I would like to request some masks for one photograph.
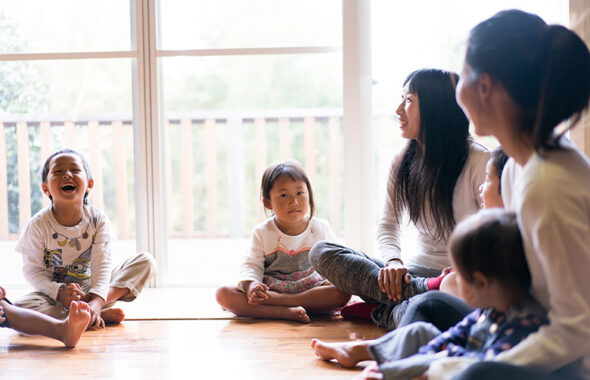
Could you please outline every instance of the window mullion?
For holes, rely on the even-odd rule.
[[[135,122],[134,144],[136,185],[135,189],[137,244],[138,250],[144,250],[153,254],[158,264],[158,271],[156,277],[156,286],[166,281],[163,277],[166,272],[166,242],[165,229],[166,217],[163,206],[164,199],[162,174],[163,140],[159,115],[158,94],[158,80],[156,49],[156,0],[145,1],[137,0],[131,4],[133,8],[131,14],[136,16],[132,23],[133,42],[138,52],[138,58],[134,66],[134,118]]]

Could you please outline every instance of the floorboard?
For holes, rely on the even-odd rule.
[[[226,379],[345,379],[356,376],[366,363],[361,363],[355,370],[343,369],[336,364],[316,359],[310,347],[310,340],[314,337],[329,341],[372,339],[381,336],[385,331],[374,326],[370,321],[358,320],[346,321],[338,317],[314,317],[309,325],[295,322],[232,318],[230,313],[222,312],[208,296],[205,300],[197,298],[192,304],[202,302],[200,307],[218,314],[199,313],[200,318],[184,319],[149,319],[149,309],[154,307],[148,296],[128,312],[138,318],[102,330],[85,332],[78,346],[73,349],[65,349],[59,342],[40,337],[22,336],[9,329],[0,329],[0,379],[62,379],[66,378],[91,379],[173,379],[182,378],[203,379],[207,378]],[[177,297],[186,295],[175,291],[172,295],[151,293],[155,301],[163,297],[170,302]],[[179,312],[181,316],[194,314]]]

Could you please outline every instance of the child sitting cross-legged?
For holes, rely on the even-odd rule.
[[[17,242],[16,251],[23,255],[23,275],[36,291],[28,294],[14,303],[18,306],[35,310],[58,319],[66,319],[71,312],[69,308],[73,301],[83,301],[88,304],[91,317],[88,328],[102,328],[107,323],[118,323],[124,320],[124,311],[113,306],[117,300],[133,301],[154,274],[155,261],[149,254],[142,252],[126,260],[113,269],[111,265],[110,243],[111,239],[110,222],[102,211],[88,204],[87,196],[95,184],[89,166],[81,154],[68,148],[54,153],[47,158],[42,169],[42,191],[51,199],[51,205],[37,213],[29,222]]]
[[[459,290],[465,302],[476,309],[455,326],[442,333],[430,323],[417,322],[397,329],[374,341],[327,343],[314,339],[311,344],[317,356],[325,360],[335,359],[346,367],[352,367],[361,361],[374,359],[378,364],[367,366],[360,377],[364,379],[411,379],[425,374],[430,378],[449,378],[477,360],[489,360],[501,352],[509,350],[548,321],[545,310],[531,297],[530,290],[531,278],[526,262],[520,233],[516,221],[516,215],[498,208],[481,211],[460,223],[451,236],[450,249],[453,267],[457,273]]]
[[[241,277],[237,286],[224,286],[217,289],[216,297],[219,304],[224,308],[240,316],[292,320],[305,323],[311,321],[308,312],[325,313],[342,306],[348,302],[350,295],[343,293],[317,273],[308,258],[308,254],[313,245],[320,240],[336,241],[336,237],[327,221],[313,217],[314,209],[314,199],[310,182],[302,167],[294,162],[283,162],[267,168],[263,175],[261,187],[261,196],[264,207],[272,212],[273,216],[256,227],[252,233],[251,244],[248,254],[241,268]]]

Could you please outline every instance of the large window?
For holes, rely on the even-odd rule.
[[[135,236],[134,167],[133,136],[134,126],[133,109],[132,66],[137,62],[132,48],[129,3],[117,0],[103,1],[30,1],[6,0],[0,4],[0,157],[0,253],[3,259],[0,274],[3,285],[24,283],[21,276],[21,257],[13,251],[15,240],[32,215],[50,204],[41,191],[40,169],[46,157],[55,150],[71,147],[81,152],[89,162],[96,184],[90,198],[91,203],[104,210],[110,217],[116,237],[113,243],[114,256],[116,260],[136,251]]]
[[[297,160],[306,168],[316,194],[318,207],[317,215],[330,220],[336,230],[342,232],[341,137],[342,73],[340,1],[255,1],[226,0],[217,2],[203,1],[160,1],[157,21],[160,43],[157,51],[164,127],[168,233],[167,257],[162,282],[169,284],[232,282],[248,245],[247,238],[254,225],[266,218],[260,200],[259,189],[262,172],[269,164],[282,160]]]
[[[403,2],[383,0],[217,0],[85,0],[1,0],[0,5],[0,254],[4,260],[0,268],[0,285],[23,284],[20,256],[13,252],[14,244],[27,220],[50,202],[40,192],[40,167],[51,152],[66,147],[77,149],[88,158],[96,183],[90,201],[109,215],[114,229],[113,254],[115,261],[141,249],[154,253],[159,265],[156,286],[213,285],[234,281],[252,227],[266,218],[259,197],[260,175],[268,165],[279,160],[298,160],[309,174],[316,198],[317,216],[328,220],[344,242],[374,254],[374,229],[382,208],[388,166],[394,153],[405,144],[398,136],[395,114],[404,77],[418,67],[438,67],[459,71],[466,37],[470,27],[500,9],[517,7],[540,14],[548,21],[568,25],[568,0],[500,0],[487,4],[465,0]]]

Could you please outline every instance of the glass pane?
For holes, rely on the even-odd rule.
[[[58,149],[71,148],[83,154],[88,162],[96,185],[89,196],[90,203],[101,209],[108,215],[117,238],[113,242],[112,248],[114,261],[135,251],[135,221],[133,135],[131,73],[131,60],[127,59],[111,60],[0,62],[0,83],[7,84],[0,96],[0,166],[6,170],[5,193],[0,192],[0,212],[0,245],[7,254],[8,264],[0,266],[0,276],[4,283],[21,283],[21,257],[13,252],[15,241],[31,216],[51,204],[41,191],[40,170],[47,156]]]
[[[180,49],[231,48],[301,46],[341,46],[341,0],[295,0],[251,0],[247,1],[239,0],[167,0],[160,2],[160,49],[172,50]]]
[[[72,0],[1,0],[0,5],[0,53],[33,53],[56,52],[109,51],[122,51],[131,49],[130,28],[130,1],[114,0],[88,0],[84,1]]]
[[[410,2],[394,2],[386,0],[375,0],[371,3],[372,9],[372,30],[373,76],[377,83],[373,89],[376,174],[375,221],[379,220],[384,202],[389,166],[393,157],[407,142],[400,137],[395,111],[400,101],[403,81],[408,74],[417,69],[428,67],[440,68],[460,72],[462,65],[466,40],[472,27],[501,10],[516,8],[535,13],[542,17],[546,22],[568,25],[569,21],[568,0],[537,1],[533,0],[501,0],[490,2],[476,2],[469,0],[438,1],[421,0]],[[498,144],[493,138],[478,138],[479,141],[491,148]],[[409,237],[414,232],[408,231]]]
[[[299,161],[305,168],[313,186],[317,216],[329,220],[337,234],[343,231],[341,99],[341,54],[313,54],[315,55],[164,58],[160,60],[162,71],[162,86],[165,108],[166,164],[169,222],[168,267],[167,282],[189,282],[209,285],[234,282],[253,226],[266,218],[260,201],[259,190],[262,171],[270,164],[279,160],[292,159]],[[221,260],[224,266],[224,271],[210,271]]]

